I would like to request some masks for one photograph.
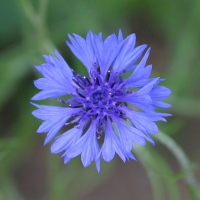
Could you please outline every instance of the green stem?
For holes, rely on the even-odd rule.
[[[45,20],[47,11],[48,0],[40,0],[39,5],[39,13],[41,21],[44,23],[46,19]]]
[[[31,4],[29,0],[21,0],[19,1],[18,1],[21,6],[22,9],[25,15],[26,15],[30,22],[33,26],[37,26],[38,22],[39,24],[39,19],[37,14],[35,12],[32,5]]]
[[[184,152],[180,146],[172,139],[168,136],[162,132],[160,132],[157,134],[153,136],[160,141],[163,144],[172,152],[178,161],[182,169],[182,170],[186,170],[190,168],[191,164],[189,160]],[[195,194],[195,195],[199,200],[200,198],[200,188],[197,182],[194,177],[194,175],[191,171],[191,173],[187,174],[184,178],[189,188],[192,189]]]
[[[136,154],[146,172],[150,182],[153,194],[154,200],[165,200],[163,199],[175,200],[173,199],[179,200],[180,198],[179,191],[177,183],[171,179],[167,178],[173,176],[173,173],[170,168],[168,164],[163,157],[158,154],[154,149],[147,145],[146,146],[134,145],[133,146],[133,153]],[[165,189],[167,192],[167,197],[165,191]],[[165,175],[165,177],[163,176],[161,175]]]
[[[154,200],[160,200],[163,198],[164,194],[163,182],[162,182],[160,177],[155,173],[154,172],[154,166],[151,165],[155,163],[153,163],[151,155],[149,151],[147,151],[145,147],[136,145],[133,145],[133,152],[138,158],[140,162],[144,168],[148,177],[148,178],[150,182],[151,187],[153,194],[153,196]]]
[[[56,48],[52,41],[51,41],[49,37],[48,30],[46,27],[45,19],[46,17],[48,0],[40,0],[39,5],[39,11],[36,12],[31,4],[32,3],[28,0],[20,0],[19,2],[22,9],[24,13],[29,20],[30,24],[32,25],[37,36],[36,39],[38,41],[39,49],[41,49],[43,53],[44,51],[44,50],[51,54],[51,55],[54,54],[54,51]]]

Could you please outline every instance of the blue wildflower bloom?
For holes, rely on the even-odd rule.
[[[32,100],[39,100],[56,98],[70,93],[74,97],[66,101],[61,99],[57,100],[67,106],[65,107],[32,104],[39,108],[31,113],[36,117],[44,121],[37,131],[39,133],[48,132],[44,145],[53,140],[55,140],[51,147],[51,153],[58,153],[63,152],[64,163],[81,154],[82,163],[86,168],[94,159],[98,172],[100,171],[100,160],[103,159],[108,162],[112,160],[116,152],[124,162],[130,158],[136,160],[131,151],[133,144],[142,145],[146,145],[146,140],[155,145],[149,134],[154,134],[158,132],[158,128],[154,121],[167,121],[163,118],[171,114],[155,112],[155,108],[169,108],[171,105],[161,101],[170,95],[171,91],[165,87],[156,85],[165,79],[158,78],[149,78],[152,70],[152,65],[145,66],[150,52],[150,47],[146,52],[138,64],[136,64],[141,57],[147,45],[142,45],[135,48],[136,38],[134,33],[124,39],[120,29],[118,37],[114,34],[108,36],[103,42],[102,34],[96,35],[90,31],[87,35],[86,40],[74,33],[74,37],[69,35],[70,42],[66,41],[67,45],[78,59],[84,64],[88,71],[89,77],[77,73],[72,69],[68,65],[56,49],[57,58],[45,55],[43,59],[47,62],[35,68],[45,77],[34,81],[35,86],[42,91],[33,96]],[[60,135],[55,137],[62,127],[70,124],[76,124],[73,128]],[[136,111],[127,106],[127,102],[140,109]],[[126,72],[132,72],[129,78],[122,78]],[[100,149],[99,140],[104,140]],[[130,120],[130,125],[124,122]]]

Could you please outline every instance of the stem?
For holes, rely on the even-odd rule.
[[[44,23],[45,21],[47,10],[48,0],[40,0],[39,5],[39,13],[41,21]]]
[[[153,195],[153,199],[156,200],[161,200],[164,196],[164,188],[163,183],[160,177],[155,173],[154,172],[154,166],[151,166],[154,164],[150,153],[146,148],[146,147],[135,145],[133,145],[133,149],[132,149],[134,154],[136,154],[140,162],[144,168],[149,179]]]
[[[189,160],[184,152],[180,146],[172,139],[168,136],[162,132],[158,132],[160,133],[154,135],[154,137],[160,141],[163,144],[172,152],[178,161],[182,169],[182,170],[186,170],[190,168],[191,164]],[[184,178],[189,188],[192,188],[198,198],[200,199],[200,188],[197,182],[194,177],[194,175],[191,171],[191,173],[187,174]]]
[[[44,50],[51,54],[54,54],[55,46],[49,37],[48,30],[46,27],[45,19],[46,17],[47,12],[47,8],[48,0],[40,0],[39,4],[39,8],[38,11],[35,11],[29,0],[20,0],[19,2],[24,13],[29,20],[29,22],[33,27],[37,36],[37,40],[39,47],[42,51]]]
[[[133,150],[134,154],[137,154],[137,156],[145,170],[149,179],[151,186],[154,200],[163,200],[167,198],[167,199],[172,200],[179,200],[180,198],[178,186],[176,181],[172,181],[174,180],[167,178],[173,176],[173,173],[170,168],[168,164],[163,157],[158,154],[154,149],[147,145],[146,146],[134,145],[133,146]],[[165,177],[161,176],[165,174]],[[164,192],[167,191],[167,194]]]

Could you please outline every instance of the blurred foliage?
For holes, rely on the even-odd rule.
[[[29,100],[37,91],[33,85],[33,80],[41,76],[32,66],[43,64],[42,54],[49,54],[54,55],[54,49],[58,48],[69,64],[82,74],[87,72],[82,65],[69,50],[65,44],[68,33],[76,33],[84,37],[90,28],[95,33],[103,32],[104,37],[122,28],[124,36],[136,31],[139,44],[148,41],[153,45],[157,40],[164,44],[165,60],[158,56],[156,56],[152,77],[156,75],[167,78],[164,84],[172,90],[173,94],[167,101],[174,106],[167,111],[175,115],[167,124],[159,123],[160,130],[168,134],[158,133],[155,138],[168,148],[175,155],[183,171],[174,175],[165,158],[148,145],[144,147],[134,147],[133,152],[144,167],[150,180],[155,200],[163,200],[166,190],[169,199],[180,199],[180,193],[177,182],[180,178],[184,178],[191,200],[200,199],[199,188],[193,173],[197,165],[192,165],[181,148],[167,135],[181,137],[178,134],[184,125],[183,117],[199,119],[200,113],[199,79],[200,69],[199,51],[200,45],[200,0],[173,0],[165,1],[153,0],[149,1],[145,0],[77,0],[73,1],[57,0],[11,0],[9,1],[0,1],[0,95],[0,179],[0,200],[17,200],[25,199],[18,189],[14,175],[15,169],[29,157],[40,140],[41,135],[35,133],[40,123],[31,114],[34,108],[29,104]],[[59,156],[48,153],[47,158],[47,192],[43,199],[77,199],[102,183],[110,177],[116,164],[115,160],[108,164],[103,161],[100,175],[97,174],[93,164],[87,168],[82,167],[80,159],[75,159],[63,167]],[[158,66],[158,59],[164,67]],[[154,41],[149,41],[154,34]],[[151,54],[156,54],[153,49]],[[45,100],[45,105],[50,102]],[[52,104],[57,101],[51,100]]]

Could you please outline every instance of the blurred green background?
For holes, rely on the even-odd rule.
[[[166,199],[175,200],[200,200],[198,181],[199,183],[199,172],[198,165],[200,161],[199,143],[200,139],[200,77],[200,0],[171,0],[167,1],[153,0],[76,0],[72,1],[66,0],[0,0],[0,200],[72,200],[77,199],[84,200],[93,199],[97,200],[104,199],[127,200],[131,199],[144,200],[162,200]],[[124,163],[116,156],[110,163],[102,162],[100,174],[97,174],[94,163],[85,169],[81,164],[80,157],[74,159],[65,165],[59,155],[50,154],[50,143],[43,147],[43,141],[46,134],[37,134],[36,130],[42,122],[30,114],[35,109],[29,102],[31,97],[39,91],[34,86],[32,81],[42,76],[35,70],[34,65],[41,65],[44,61],[42,55],[47,54],[55,55],[54,48],[58,49],[71,67],[80,73],[87,73],[83,66],[70,51],[65,43],[68,33],[75,33],[85,37],[90,28],[95,33],[103,32],[104,38],[113,33],[117,33],[120,27],[125,36],[135,32],[137,37],[137,45],[146,44],[152,47],[148,63],[154,65],[152,77],[168,78],[162,84],[170,88],[173,93],[166,101],[174,106],[166,111],[172,113],[173,117],[168,118],[168,123],[160,122],[158,124],[161,132],[153,138],[156,142],[156,146],[147,145],[144,147],[134,146],[133,152],[138,160]],[[40,101],[40,104],[50,104],[57,105],[57,99]]]

